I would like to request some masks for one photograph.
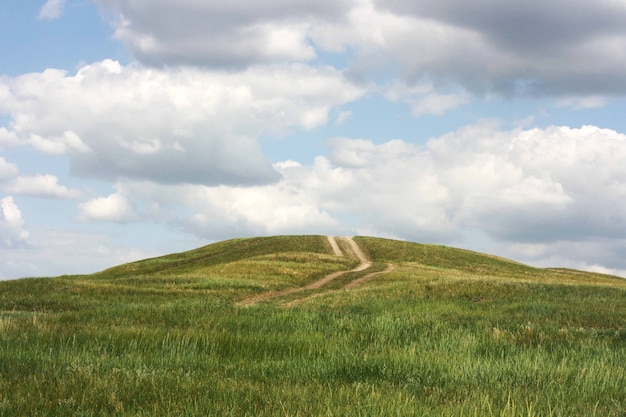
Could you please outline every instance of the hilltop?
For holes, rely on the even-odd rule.
[[[208,245],[197,249],[134,262],[114,267],[91,276],[95,278],[116,278],[158,275],[172,277],[214,271],[215,267],[222,270],[225,265],[237,265],[237,270],[242,273],[247,268],[251,268],[250,272],[264,264],[290,262],[298,263],[333,264],[339,267],[346,267],[348,263],[333,258],[333,249],[325,236],[276,236],[272,237],[243,238],[234,239]],[[354,237],[359,246],[374,263],[392,262],[402,264],[420,265],[439,269],[493,277],[528,278],[556,280],[573,280],[577,282],[613,282],[622,278],[607,275],[562,268],[535,268],[507,259],[487,254],[440,245],[427,244],[371,237]],[[345,256],[355,261],[356,256],[351,249],[347,248]],[[296,267],[292,272],[299,274]]]
[[[370,237],[338,238],[322,236],[276,236],[233,239],[209,245],[193,250],[134,262],[114,267],[90,276],[94,279],[107,280],[116,285],[132,284],[145,286],[176,283],[178,288],[206,288],[216,284],[220,287],[227,285],[239,288],[241,294],[248,294],[244,289],[251,291],[293,291],[297,289],[318,289],[326,284],[331,289],[355,287],[347,284],[366,275],[380,274],[390,267],[398,268],[397,273],[412,274],[416,279],[434,276],[470,280],[548,283],[602,285],[618,285],[626,283],[622,278],[607,275],[560,268],[536,268],[496,256],[452,247]],[[326,275],[348,273],[338,282],[333,282],[337,277],[318,284]],[[394,280],[394,276],[379,280],[378,285]],[[355,253],[355,249],[360,250],[362,259]]]
[[[278,236],[228,240],[185,252],[120,265],[95,274],[0,282],[0,416],[33,415],[137,416],[276,415],[524,416],[619,415],[626,413],[626,328],[626,279],[566,269],[535,268],[495,256],[450,247],[368,237]]]

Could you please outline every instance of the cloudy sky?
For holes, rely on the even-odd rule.
[[[183,250],[234,237],[287,234],[369,235],[456,246],[495,254],[538,266],[559,266],[626,275],[626,0],[473,0],[228,0],[4,0],[0,9],[0,279],[94,272],[119,263]]]

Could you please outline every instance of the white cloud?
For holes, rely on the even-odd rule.
[[[53,155],[58,155],[70,153],[88,153],[92,151],[80,138],[77,134],[71,131],[66,131],[61,134],[48,138],[43,137],[36,134],[31,134],[29,138],[25,141],[30,145],[39,151]]]
[[[499,130],[497,124],[487,122],[464,128],[430,141],[423,148],[397,140],[377,145],[367,140],[336,139],[331,142],[332,152],[329,158],[319,158],[302,186],[315,195],[318,206],[337,216],[358,216],[356,229],[396,236],[411,240],[463,244],[465,235],[479,229],[492,244],[488,251],[537,264],[559,265],[555,256],[570,260],[559,264],[589,268],[593,265],[603,265],[617,272],[626,270],[619,248],[626,248],[626,213],[623,208],[626,197],[626,135],[611,130],[588,126],[575,129],[565,127],[504,131]],[[547,248],[541,255],[530,256],[522,251],[503,251],[513,242]],[[583,245],[584,249],[572,250]]]
[[[0,199],[0,247],[10,248],[23,246],[28,243],[29,232],[24,229],[24,221],[22,217],[22,213],[12,197],[8,196]]]
[[[19,144],[19,140],[15,132],[7,130],[6,127],[0,127],[0,149],[7,147],[11,147]],[[0,88],[2,85],[0,82]],[[0,98],[0,102],[2,101]]]
[[[290,168],[297,168],[302,166],[299,162],[291,160],[286,160],[288,161],[283,161],[273,164],[273,166],[277,169],[282,171],[282,170]]]
[[[79,220],[88,222],[99,221],[103,221],[117,223],[124,223],[136,221],[138,217],[134,203],[130,199],[123,195],[115,193],[105,197],[101,197],[93,199],[79,205],[80,212],[79,215]]]
[[[96,0],[102,7],[115,17],[113,21],[116,37],[125,43],[142,62],[156,64],[188,64],[214,67],[219,66],[241,67],[252,64],[288,61],[305,61],[314,58],[316,54],[308,39],[309,27],[320,21],[340,19],[351,4],[351,0],[268,0],[263,2],[244,0],[225,2],[191,0],[183,2],[168,0],[134,2],[131,6],[128,2],[117,0]]]
[[[47,0],[40,10],[38,15],[38,19],[47,19],[52,20],[61,17],[65,4],[65,0]]]
[[[414,116],[420,116],[426,114],[441,116],[447,111],[469,103],[470,99],[467,93],[463,91],[452,93],[438,93],[435,88],[431,83],[419,84],[412,86],[398,80],[382,88],[382,91],[386,98],[392,101],[401,101],[410,106]]]
[[[18,168],[13,164],[8,162],[2,157],[0,157],[0,181],[7,180],[13,178],[17,176],[19,172]]]
[[[464,93],[460,94],[432,94],[413,100],[407,100],[407,102],[411,107],[413,115],[418,116],[425,114],[436,115],[441,116],[447,111],[458,107],[465,104],[469,103],[469,97]]]
[[[305,170],[302,166],[291,161],[275,165],[282,175],[288,177],[273,185],[244,187],[191,185],[179,186],[171,186],[143,182],[139,183],[127,182],[119,186],[126,193],[130,193],[146,207],[140,216],[151,221],[165,222],[176,228],[206,239],[216,240],[230,238],[234,236],[331,233],[341,228],[340,223],[327,212],[318,207],[313,197],[307,194],[298,182]]]
[[[45,198],[78,199],[82,194],[81,190],[69,189],[65,186],[59,184],[57,176],[46,174],[48,175],[40,175],[20,176],[15,178],[4,187],[7,192],[14,194],[26,195]]]
[[[626,77],[623,68],[626,57],[626,5],[612,0],[589,2],[512,0],[505,4],[491,0],[473,2],[428,0],[424,1],[350,0],[276,0],[261,2],[246,0],[231,0],[227,5],[212,1],[190,0],[183,3],[175,0],[129,2],[121,0],[96,0],[109,13],[118,38],[125,43],[139,61],[157,66],[182,65],[241,68],[262,64],[312,60],[319,52],[348,53],[353,57],[348,65],[354,79],[369,80],[392,70],[408,84],[418,84],[426,80],[432,82],[438,91],[452,86],[482,95],[493,92],[504,95],[539,95],[561,97],[607,97],[626,94]],[[418,107],[416,113],[429,113]]]
[[[168,241],[168,249],[148,249],[144,243],[143,250],[120,242],[114,237],[115,232],[108,233],[70,230],[59,228],[32,228],[27,245],[4,248],[0,244],[0,280],[28,277],[57,276],[63,274],[82,274],[96,272],[115,265],[156,256],[193,247],[193,245],[184,247]],[[200,242],[194,242],[196,248]]]
[[[65,186],[58,183],[58,177],[49,174],[43,175],[32,175],[20,176],[17,166],[8,162],[2,157],[0,157],[0,186],[5,192],[16,195],[24,195],[47,198],[72,199],[78,199],[82,195],[81,191],[74,189],[69,189]]]
[[[621,276],[626,278],[626,265],[623,261],[623,254],[626,249],[626,242],[621,238],[614,239],[608,238],[594,238],[587,239],[583,238],[575,241],[570,240],[547,243],[520,243],[498,242],[493,249],[497,248],[498,253],[502,256],[514,258],[522,262],[529,263],[541,267],[562,267]]]
[[[438,114],[468,101],[463,91],[481,95],[494,93],[508,97],[516,95],[548,96],[560,98],[578,97],[576,106],[602,105],[607,98],[626,94],[626,76],[623,68],[626,57],[626,5],[610,0],[571,3],[565,0],[551,2],[515,0],[503,4],[489,0],[473,2],[449,1],[315,0],[276,0],[261,2],[246,0],[231,0],[227,5],[212,1],[190,0],[183,3],[173,0],[129,2],[121,0],[96,0],[111,17],[118,37],[141,63],[160,67],[186,65],[213,68],[241,68],[287,62],[309,62],[321,53],[347,53],[351,58],[347,65],[352,77],[366,84],[379,78],[399,77],[408,85],[433,84],[437,94],[413,102],[412,107],[415,114]]]
[[[563,127],[540,129],[501,131],[496,124],[487,122],[463,128],[430,141],[424,146],[412,145],[399,139],[378,145],[363,139],[336,138],[330,142],[332,151],[329,157],[319,156],[311,167],[293,163],[276,164],[283,178],[275,184],[246,188],[194,186],[162,189],[156,184],[150,192],[144,184],[133,188],[132,195],[147,201],[158,201],[161,213],[169,213],[168,221],[204,237],[219,238],[226,236],[309,232],[320,233],[339,228],[345,233],[367,230],[372,233],[425,242],[458,243],[475,230],[480,230],[496,249],[492,251],[518,259],[548,262],[557,251],[586,259],[588,265],[605,265],[616,270],[626,269],[626,263],[621,266],[614,255],[612,266],[601,253],[582,252],[575,254],[567,246],[600,239],[607,240],[606,248],[625,243],[622,239],[626,232],[626,214],[622,208],[626,197],[626,136],[617,132],[590,126],[574,129]],[[513,242],[526,245],[541,245],[552,249],[534,257],[521,250],[504,251]],[[191,214],[163,209],[179,205]],[[339,219],[351,219],[340,227]]]
[[[593,96],[573,97],[569,97],[560,99],[556,101],[556,107],[570,107],[576,109],[583,109],[600,108],[605,106],[607,102],[607,98],[602,96],[594,95]]]
[[[377,151],[376,146],[371,141],[363,139],[337,138],[334,138],[330,140],[332,147],[332,160],[341,167],[365,168],[372,163],[372,154]]]
[[[348,110],[349,111],[343,111],[338,114],[335,120],[334,124],[337,125],[341,125],[345,123],[352,118],[353,114],[352,111]]]
[[[626,215],[622,207],[626,198],[626,135],[598,127],[500,130],[497,123],[488,121],[465,127],[420,146],[397,140],[377,144],[365,139],[336,138],[330,141],[331,153],[327,156],[318,156],[311,166],[290,160],[273,164],[282,177],[276,183],[243,187],[224,185],[171,185],[148,181],[121,179],[115,185],[116,193],[79,204],[80,221],[167,225],[174,230],[181,230],[202,239],[218,240],[239,236],[290,234],[367,234],[469,247],[541,266],[566,266],[620,273],[626,269],[622,254],[626,247]],[[478,231],[483,237],[478,240],[470,237]]]
[[[197,211],[194,215],[182,222],[187,231],[202,236],[236,236],[241,234],[250,235],[269,235],[321,233],[334,231],[340,227],[338,221],[322,210],[301,192],[292,192],[285,183],[277,186],[246,188],[242,190],[224,187],[193,191],[194,201],[187,201],[187,207]]]
[[[0,81],[8,92],[0,107],[12,117],[12,135],[18,135],[24,143],[48,154],[66,154],[70,160],[72,172],[81,176],[114,179],[126,177],[169,183],[234,184],[268,183],[278,179],[278,175],[265,158],[257,139],[260,135],[282,135],[294,129],[310,129],[327,123],[328,114],[334,107],[358,98],[364,92],[348,82],[340,71],[330,68],[313,68],[302,64],[250,68],[240,72],[206,71],[195,69],[159,70],[133,65],[125,67],[114,61],[106,60],[82,67],[74,76],[58,70],[49,70]]]

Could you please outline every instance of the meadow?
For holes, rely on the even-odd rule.
[[[323,287],[243,306],[242,301],[259,294],[304,286],[334,271],[353,269],[358,259],[333,255],[325,236],[280,236],[225,241],[191,251],[118,266],[92,275],[37,278],[0,282],[0,416],[528,416],[626,416],[626,279],[565,269],[539,269],[487,255],[448,247],[363,237],[354,238],[373,263],[369,270],[349,273]],[[389,263],[394,268],[348,290],[344,285],[369,272],[387,270]]]

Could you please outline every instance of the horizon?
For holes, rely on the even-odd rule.
[[[52,0],[33,2],[10,1],[0,9],[0,55],[0,152],[0,279],[90,273],[128,262],[183,251],[235,237],[313,234],[380,237],[450,246],[495,255],[537,267],[562,267],[626,277],[626,99],[626,2],[604,0],[593,3],[515,1],[497,5],[490,2],[384,2],[380,0],[228,2],[192,0],[181,4],[172,0],[131,5],[121,0]]]

